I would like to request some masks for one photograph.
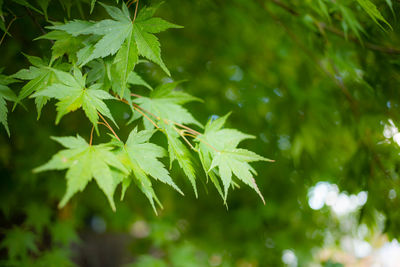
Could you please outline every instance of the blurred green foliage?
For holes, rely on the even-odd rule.
[[[200,182],[197,200],[179,168],[172,168],[171,175],[186,195],[181,196],[162,183],[154,186],[164,207],[156,217],[145,198],[137,188],[128,190],[124,202],[116,201],[116,213],[109,208],[106,199],[93,183],[61,210],[56,207],[66,189],[64,174],[57,172],[33,174],[31,170],[40,165],[59,149],[56,143],[49,140],[49,136],[63,136],[79,134],[88,140],[91,127],[80,110],[66,117],[54,127],[55,110],[53,106],[44,106],[41,118],[37,120],[33,101],[28,100],[7,115],[11,137],[2,128],[0,138],[1,266],[117,266],[125,264],[138,266],[282,266],[282,251],[293,250],[301,267],[315,260],[315,250],[322,246],[329,230],[337,237],[341,236],[340,220],[326,207],[316,211],[308,205],[310,188],[320,181],[331,182],[350,194],[368,191],[368,202],[355,213],[355,221],[375,229],[381,215],[385,217],[382,229],[391,238],[399,237],[399,146],[395,141],[395,132],[384,136],[384,131],[390,124],[399,125],[400,93],[398,89],[400,78],[400,25],[398,21],[399,2],[387,0],[292,0],[221,0],[187,1],[169,0],[157,11],[159,16],[185,27],[181,29],[162,33],[158,37],[163,45],[163,58],[169,68],[173,80],[188,80],[182,87],[189,93],[205,101],[188,104],[188,109],[201,121],[233,111],[227,125],[256,136],[256,140],[245,141],[243,146],[276,161],[271,164],[255,163],[258,174],[257,184],[266,201],[266,206],[246,187],[231,192],[226,208],[216,189]],[[12,1],[0,0],[1,54],[0,66],[6,76],[30,65],[22,53],[50,58],[51,41],[42,39],[34,40],[45,32],[49,22],[76,19],[100,20],[108,16],[97,3],[89,17],[90,1]],[[147,63],[134,69],[154,88],[160,80],[170,81],[164,72],[154,64]],[[110,105],[115,117],[122,117],[127,112],[118,105]],[[21,82],[9,86],[16,93],[20,92]],[[123,127],[120,134],[126,141],[129,131]],[[331,260],[323,266],[341,266]],[[139,2],[139,9],[153,1]],[[103,141],[108,138],[104,135],[96,138]]]

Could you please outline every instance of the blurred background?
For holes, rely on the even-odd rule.
[[[172,168],[172,176],[185,193],[184,197],[162,184],[156,184],[155,189],[164,207],[156,217],[144,195],[136,188],[130,187],[123,202],[116,200],[117,211],[113,212],[99,189],[92,183],[63,209],[58,209],[57,204],[65,190],[65,172],[32,173],[32,169],[42,164],[60,148],[49,136],[81,135],[88,140],[90,127],[81,111],[66,116],[58,126],[54,125],[55,112],[54,105],[46,105],[40,120],[36,120],[33,100],[28,100],[9,114],[10,139],[2,128],[0,134],[0,222],[1,244],[0,257],[4,266],[236,266],[244,267],[269,266],[380,266],[391,267],[400,266],[400,245],[398,241],[400,230],[399,188],[400,116],[400,66],[399,1],[373,0],[384,21],[359,4],[370,1],[336,0],[214,0],[190,1],[168,0],[157,10],[157,16],[185,27],[159,34],[164,62],[171,71],[172,78],[167,78],[160,68],[150,63],[140,64],[134,69],[153,86],[172,80],[187,80],[180,88],[205,101],[186,106],[201,123],[232,111],[227,125],[258,137],[244,142],[242,146],[268,158],[275,159],[275,163],[255,163],[258,185],[266,201],[265,206],[255,193],[245,186],[229,193],[227,208],[215,189],[204,181],[199,187],[199,199],[195,198],[189,183],[178,168]],[[47,40],[31,41],[44,33],[48,24],[43,16],[11,1],[4,1],[1,19],[5,26],[17,15],[0,47],[0,66],[5,74],[12,74],[30,65],[22,54],[50,56],[51,43]],[[69,3],[52,0],[48,9],[49,21],[63,21],[67,12],[69,18],[100,20],[108,17],[100,5],[96,5],[93,14],[89,16],[89,1],[73,1]],[[131,128],[124,125],[125,107],[117,103],[111,108],[121,127],[121,135],[126,137]],[[140,0],[139,7],[159,2]],[[13,90],[18,93],[22,84],[15,84]],[[41,1],[28,1],[38,8]]]

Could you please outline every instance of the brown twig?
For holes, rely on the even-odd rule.
[[[168,119],[163,119],[166,124],[172,123],[173,125],[172,126],[173,128],[184,140],[193,150],[197,151],[184,135],[184,132],[189,132],[194,135],[193,136],[197,138],[198,135],[202,135],[201,133],[182,124],[173,121]],[[161,118],[152,113],[151,112],[144,109],[138,105],[134,103],[132,103],[133,108],[143,115],[147,120],[148,120],[158,129],[160,128],[150,117],[145,114],[145,112],[157,119],[157,120],[161,120]],[[129,103],[126,99],[116,98],[119,100],[129,105]],[[185,129],[186,130],[181,130],[176,128],[174,125],[176,125],[180,127]],[[214,148],[216,151],[219,151]]]
[[[135,105],[133,106],[135,110],[136,110],[140,113],[147,119],[157,128],[159,129],[160,127],[150,118],[143,112],[139,106],[135,106]]]
[[[101,114],[98,112],[98,114],[103,121],[106,125],[108,128],[119,141],[121,141],[120,139],[113,129]]]
[[[132,96],[140,98],[144,96],[142,96],[137,94],[131,93],[131,97]]]
[[[184,130],[179,130],[173,125],[171,125],[172,127],[183,139],[190,147],[192,149],[195,151],[197,151],[197,148],[196,150],[187,138],[186,138],[184,134]]]
[[[145,109],[134,103],[132,104],[135,108],[136,107],[147,113],[152,116],[158,120],[162,119],[158,116]]]
[[[143,116],[151,122],[155,127],[159,129],[159,127],[151,118],[147,116],[144,112],[146,112],[155,117],[158,119],[160,118],[158,117],[157,117],[153,114],[146,110],[145,110],[138,105],[134,103],[132,103],[133,108],[143,115]],[[129,102],[127,100],[119,98],[116,98],[120,101],[124,103],[129,105]]]
[[[93,124],[90,135],[90,140],[89,145],[91,146],[92,145],[93,137],[94,126]]]
[[[135,0],[129,0],[126,4],[128,8],[132,5],[131,4],[135,2]]]
[[[185,129],[191,132],[196,135],[201,135],[203,134],[191,128],[179,123],[171,121],[173,123],[180,127]]]
[[[132,19],[132,23],[135,21],[137,14],[138,7],[139,1],[140,0],[137,0],[136,3],[135,11],[133,21]]]
[[[207,145],[211,148],[217,152],[221,152],[220,151],[210,144],[197,136],[192,134],[184,134],[186,135],[194,138],[199,140],[201,142]]]
[[[7,34],[9,29],[14,21],[15,21],[17,17],[14,15],[13,19],[11,20],[6,29],[0,41],[0,45],[1,45],[4,39]]]

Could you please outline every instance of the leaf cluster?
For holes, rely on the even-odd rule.
[[[204,128],[183,105],[190,102],[201,100],[177,89],[181,82],[173,82],[161,84],[154,89],[134,71],[136,65],[142,62],[154,62],[169,76],[171,75],[161,56],[161,46],[156,34],[171,28],[183,28],[154,16],[158,6],[137,8],[138,0],[134,13],[129,10],[127,5],[123,2],[120,8],[99,3],[111,18],[98,21],[72,20],[64,23],[54,22],[46,28],[51,31],[36,39],[52,40],[51,55],[49,61],[38,57],[26,55],[27,60],[32,64],[29,68],[20,70],[11,77],[1,76],[1,86],[0,105],[5,106],[4,99],[16,101],[14,107],[22,104],[25,98],[34,98],[39,119],[44,106],[54,99],[57,113],[55,120],[56,125],[66,115],[79,109],[83,110],[92,127],[89,142],[78,135],[74,137],[52,137],[65,148],[57,153],[45,164],[35,169],[35,173],[50,170],[66,170],[67,190],[59,205],[63,208],[74,194],[84,190],[89,182],[94,179],[107,198],[113,210],[115,210],[114,193],[118,185],[122,185],[121,200],[132,181],[143,192],[156,213],[156,204],[162,206],[154,191],[153,180],[159,181],[168,185],[183,194],[160,159],[168,156],[170,160],[169,170],[176,161],[190,182],[197,198],[197,183],[201,176],[195,154],[199,155],[200,162],[207,176],[209,176],[226,203],[228,189],[237,185],[232,176],[253,188],[260,196],[264,200],[252,176],[257,172],[247,163],[266,159],[247,150],[237,148],[238,143],[249,136],[232,129],[221,129],[227,117],[208,123],[203,133],[188,127],[192,125],[200,129]],[[126,142],[122,142],[113,126],[119,128],[120,118],[114,119],[111,109],[108,104],[110,100],[127,106],[132,115],[126,127],[136,124],[132,129]],[[99,125],[105,126],[113,138],[107,143],[93,144],[93,133],[100,134]],[[157,130],[166,136],[168,146],[167,150],[149,140]],[[14,96],[6,85],[20,80],[27,81],[20,89],[18,96]],[[140,95],[133,91],[134,86],[143,86],[151,91],[148,96]],[[1,122],[7,129],[6,112],[2,110]],[[222,191],[217,177],[220,177],[223,187]],[[97,1],[91,1],[92,10]],[[47,6],[43,6],[44,13]]]

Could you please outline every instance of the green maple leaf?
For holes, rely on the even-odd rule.
[[[167,138],[168,144],[168,148],[170,160],[170,167],[172,167],[173,162],[176,160],[188,178],[192,186],[195,193],[196,197],[198,197],[196,182],[196,172],[194,166],[193,159],[191,154],[185,145],[179,140],[180,136],[176,130],[176,128],[174,129],[172,125],[164,123],[160,123],[161,127],[163,127],[164,132]]]
[[[246,149],[237,148],[238,145],[242,140],[254,138],[253,136],[246,134],[234,129],[222,129],[223,126],[229,114],[212,122],[210,120],[205,128],[204,134],[197,137],[199,144],[200,156],[203,167],[210,175],[210,177],[215,177],[215,173],[211,173],[218,167],[218,173],[221,178],[224,190],[224,202],[226,199],[229,187],[234,184],[232,178],[233,174],[240,180],[251,187],[257,192],[264,203],[265,203],[264,199],[252,175],[256,175],[256,171],[249,165],[249,162],[260,161],[272,161]]]
[[[47,11],[49,4],[51,0],[36,0],[38,4],[42,10],[44,14],[46,20],[48,20],[48,15]]]
[[[110,60],[97,59],[92,61],[87,64],[90,69],[87,73],[87,83],[97,83],[102,84],[102,89],[107,91],[111,88],[111,84],[113,79],[114,78],[109,76],[111,76],[110,67],[111,67],[111,63],[107,62]]]
[[[138,49],[134,37],[131,30],[126,40],[118,51],[114,60],[114,67],[117,74],[119,74],[115,76],[118,78],[117,80],[121,88],[119,94],[123,97],[126,89],[129,75],[133,70],[135,65],[138,61]]]
[[[134,102],[139,105],[142,109],[151,113],[155,115],[160,120],[167,120],[167,122],[173,122],[183,124],[194,124],[202,128],[202,126],[182,105],[188,102],[195,101],[202,101],[184,92],[175,90],[173,89],[181,82],[174,82],[172,83],[168,83],[161,85],[151,92],[150,97],[143,97],[135,99]],[[154,128],[153,124],[146,119],[142,118],[146,129],[150,129]]]
[[[161,59],[160,43],[154,33],[158,33],[170,28],[181,28],[181,26],[176,25],[159,18],[151,18],[154,13],[151,8],[145,8],[140,11],[135,21],[131,17],[128,9],[124,2],[121,9],[103,4],[102,5],[112,18],[93,23],[76,20],[63,25],[58,25],[47,27],[51,29],[62,30],[74,36],[82,34],[88,34],[102,36],[94,45],[83,48],[81,54],[91,53],[82,63],[82,65],[94,59],[116,54],[115,62],[117,70],[121,75],[122,90],[120,94],[123,97],[127,80],[130,74],[138,60],[138,56],[142,56],[152,61],[157,64],[169,75],[169,71]]]
[[[30,204],[25,208],[26,216],[27,216],[25,221],[24,224],[33,227],[37,233],[42,233],[43,229],[50,223],[51,215],[51,210],[48,208],[44,206],[35,204]]]
[[[82,34],[90,34],[102,36],[102,37],[94,46],[93,52],[90,57],[87,61],[97,58],[101,57],[105,57],[109,55],[113,55],[119,50],[120,50],[126,39],[128,39],[128,43],[132,32],[132,23],[129,12],[125,4],[122,5],[122,10],[118,9],[118,8],[102,4],[107,12],[114,20],[108,19],[100,21],[87,28]]]
[[[359,40],[361,40],[361,36],[360,33],[365,33],[365,31],[354,15],[354,12],[353,12],[348,8],[344,6],[340,5],[339,6],[339,10],[340,10],[343,17],[342,23],[342,27],[345,34],[345,38],[347,39],[348,35],[348,31],[349,27],[352,30]]]
[[[15,227],[6,231],[4,239],[0,242],[0,248],[7,248],[10,259],[14,259],[21,258],[23,259],[27,257],[28,252],[36,252],[38,251],[37,247],[35,243],[36,236],[31,232],[18,227]]]
[[[3,7],[3,0],[0,0],[0,16],[3,16],[3,9],[2,11]],[[4,26],[1,28],[5,33],[6,31],[6,30],[2,28],[6,28]],[[4,23],[2,20],[0,21]]]
[[[25,55],[29,61],[33,66],[30,66],[29,69],[23,69],[11,76],[14,78],[25,80],[29,80],[21,89],[19,93],[18,98],[16,103],[18,103],[33,93],[38,92],[44,89],[58,80],[54,74],[55,69],[46,64],[42,59],[38,57]],[[38,115],[38,120],[40,117],[42,108],[48,102],[48,97],[42,96],[35,99]],[[61,67],[65,67],[62,64]]]
[[[16,101],[17,98],[15,94],[8,86],[11,83],[15,82],[15,80],[5,75],[0,74],[0,122],[5,128],[10,137],[10,133],[7,120],[7,114],[8,112],[6,100],[11,101]]]
[[[93,11],[95,6],[96,0],[91,0],[90,5],[90,15]]]
[[[36,40],[46,39],[47,40],[53,40],[54,42],[52,46],[52,57],[51,62],[61,57],[65,54],[69,56],[68,57],[70,62],[77,62],[77,56],[76,54],[82,47],[84,45],[87,38],[83,36],[79,36],[77,37],[70,34],[64,31],[56,30],[50,32],[35,39]]]
[[[71,260],[70,250],[63,248],[52,248],[51,250],[47,250],[37,259],[34,261],[38,264],[34,266],[38,266],[55,267],[61,266],[70,267],[76,266]]]
[[[128,172],[112,151],[113,147],[109,144],[93,145],[89,145],[81,136],[76,137],[52,137],[52,139],[58,142],[66,148],[68,148],[60,151],[51,158],[49,162],[35,169],[34,172],[38,172],[50,170],[59,170],[68,169],[66,174],[67,184],[67,191],[60,202],[59,207],[63,207],[73,195],[80,191],[83,191],[89,182],[94,178],[100,188],[106,196],[113,210],[115,210],[115,206],[113,196],[116,186],[122,181],[120,172]]]
[[[50,233],[52,238],[52,242],[66,246],[71,243],[73,242],[75,243],[79,243],[80,241],[79,237],[72,222],[71,221],[67,221],[61,220],[63,221],[55,221],[57,222],[51,224],[50,229]]]
[[[117,72],[115,65],[109,60],[97,59],[87,63],[90,68],[88,74],[87,83],[91,83],[95,82],[103,84],[102,89],[108,90],[112,87],[113,92],[119,93],[121,90],[121,84],[120,73]],[[128,76],[127,83],[133,85],[137,85],[144,86],[150,90],[154,89],[135,72],[131,71]],[[127,89],[126,93],[131,93]],[[127,94],[124,95],[127,96]]]
[[[155,212],[156,212],[154,201],[155,201],[161,206],[154,192],[149,176],[150,176],[157,180],[169,185],[183,195],[182,191],[178,187],[173,181],[163,163],[158,160],[158,158],[166,157],[166,151],[160,146],[148,142],[155,131],[153,130],[145,130],[138,132],[136,127],[130,134],[127,140],[126,144],[119,142],[120,149],[119,156],[120,159],[127,169],[131,170],[136,182],[141,190],[149,200]],[[123,183],[123,194],[124,194],[131,181],[128,176]]]
[[[64,24],[56,25],[52,26],[48,26],[45,28],[56,30],[64,31],[70,34],[75,37],[80,35],[86,33],[87,30],[94,25],[94,23],[89,21],[78,20],[74,20]]]
[[[140,85],[145,87],[149,89],[149,90],[153,90],[153,88],[141,77],[135,72],[131,72],[128,77],[127,83],[134,85]]]
[[[86,75],[83,76],[79,69],[74,68],[74,75],[60,71],[54,71],[60,82],[50,85],[45,89],[35,93],[31,97],[42,97],[55,98],[59,100],[57,104],[57,111],[56,124],[58,124],[61,118],[66,114],[82,107],[86,115],[93,124],[97,131],[98,113],[99,113],[109,118],[116,124],[107,105],[101,100],[109,99],[113,99],[115,98],[105,91],[98,89],[102,86],[99,84],[92,85],[88,88],[85,87],[86,81]]]

